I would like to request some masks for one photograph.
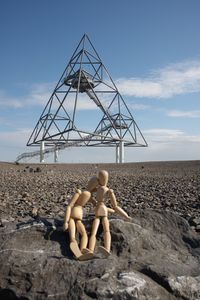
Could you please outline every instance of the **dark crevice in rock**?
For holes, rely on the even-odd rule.
[[[170,293],[174,293],[173,292],[170,286],[165,277],[163,277],[159,274],[151,269],[151,268],[147,266],[143,268],[139,271],[149,277],[154,281],[164,288]]]
[[[119,256],[123,253],[124,249],[128,248],[127,247],[127,242],[126,242],[124,237],[122,233],[118,233],[112,232],[112,248],[115,249],[116,255]]]
[[[186,244],[188,249],[192,255],[197,257],[199,260],[200,252],[200,240],[195,238],[184,235],[183,236],[182,238],[183,240]]]
[[[90,297],[92,299],[98,299],[97,295],[95,291],[90,291],[86,289],[84,291],[86,295]]]
[[[17,297],[14,291],[10,289],[1,289],[0,292],[0,299],[3,300],[30,300],[26,297],[20,296],[22,297]]]
[[[188,244],[189,244],[191,248],[196,249],[194,248],[199,248],[200,246],[200,240],[195,238],[191,238],[187,236],[184,235],[183,237],[183,241]]]
[[[162,275],[158,274],[158,273],[151,269],[152,268],[147,266],[140,270],[140,272],[147,276],[161,286],[172,295],[176,297],[177,300],[189,300],[189,298],[184,296],[185,295],[180,295],[178,291],[173,291],[170,286],[168,282],[166,277]]]

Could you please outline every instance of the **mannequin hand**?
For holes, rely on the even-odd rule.
[[[64,223],[63,226],[63,231],[67,231],[68,229],[68,223]]]

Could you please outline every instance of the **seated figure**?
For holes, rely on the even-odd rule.
[[[128,215],[123,209],[118,206],[115,195],[112,189],[107,188],[108,178],[108,172],[104,170],[101,170],[98,175],[98,177],[92,177],[88,183],[87,190],[82,192],[78,189],[67,207],[65,215],[63,228],[65,231],[69,229],[70,241],[70,248],[74,254],[77,259],[82,260],[86,260],[90,259],[94,257],[94,251],[96,243],[96,237],[99,226],[101,221],[103,226],[104,246],[101,246],[97,249],[106,256],[110,255],[111,241],[111,237],[108,217],[108,213],[117,213],[128,221],[132,220]],[[82,221],[83,219],[83,207],[89,202],[91,202],[95,208],[95,216],[94,220],[92,224],[91,235],[88,244],[88,238],[86,230],[84,225]],[[76,239],[76,230],[81,235],[80,248]],[[105,202],[106,198],[109,198],[112,208],[106,206]],[[96,192],[96,200],[93,195]]]
[[[92,256],[89,252],[88,254],[83,256],[81,251],[87,247],[88,242],[88,238],[87,233],[85,229],[85,227],[82,221],[83,217],[83,208],[90,199],[92,194],[88,191],[84,191],[82,192],[78,189],[67,207],[64,219],[64,223],[63,227],[64,231],[69,230],[70,242],[70,248],[74,254],[76,258],[80,260],[84,260],[88,259],[92,257]],[[80,249],[76,238],[76,231],[81,234]]]
[[[103,226],[104,246],[100,246],[99,249],[105,256],[109,255],[111,246],[111,237],[110,230],[109,226],[108,213],[117,213],[121,216],[125,218],[125,220],[130,221],[131,219],[128,215],[123,209],[118,206],[115,195],[112,189],[107,188],[108,178],[108,172],[104,170],[101,170],[98,175],[98,181],[99,185],[96,188],[96,197],[95,218],[92,225],[92,227],[91,234],[89,242],[89,247],[88,247],[90,252],[93,253],[95,248],[96,242],[96,237],[97,233],[100,223],[101,222]],[[112,209],[106,206],[105,204],[105,200],[108,196],[109,199],[112,207]]]

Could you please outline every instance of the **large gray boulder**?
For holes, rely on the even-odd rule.
[[[151,210],[142,210],[135,213],[132,222],[126,222],[120,219],[110,219],[112,242],[111,255],[107,258],[102,258],[99,253],[93,260],[82,262],[75,260],[69,248],[69,237],[67,233],[62,232],[62,221],[42,218],[38,221],[33,219],[20,224],[11,222],[0,228],[0,299],[79,299],[83,300],[96,299],[117,299],[161,300],[174,299],[195,300],[200,299],[200,236],[193,231],[185,220],[174,213]],[[97,246],[103,242],[101,227],[98,234],[98,241]],[[90,221],[85,222],[89,231]]]

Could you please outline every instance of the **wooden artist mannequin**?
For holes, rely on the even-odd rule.
[[[116,197],[115,196],[113,190],[112,190],[107,187],[108,179],[108,172],[104,170],[103,170],[99,172],[98,178],[99,186],[95,189],[97,190],[96,199],[95,218],[93,222],[92,227],[91,236],[89,242],[89,250],[93,253],[95,248],[96,242],[96,236],[100,222],[101,221],[103,226],[104,236],[104,247],[100,245],[99,249],[105,256],[109,255],[111,246],[111,238],[109,225],[108,214],[110,212],[115,212],[126,219],[128,221],[132,220],[131,219],[125,211],[117,205]],[[113,209],[108,208],[105,204],[104,201],[107,196],[109,197]]]
[[[93,255],[91,253],[87,253],[83,256],[81,251],[86,248],[88,243],[88,239],[87,232],[86,232],[84,224],[82,223],[83,215],[83,208],[90,199],[91,198],[91,194],[89,191],[85,191],[81,192],[80,190],[77,190],[71,201],[67,207],[64,219],[64,223],[63,227],[64,231],[69,230],[70,240],[70,248],[76,257],[80,260],[86,260],[92,258]],[[80,249],[76,240],[76,230],[80,233],[81,237],[80,245]]]

